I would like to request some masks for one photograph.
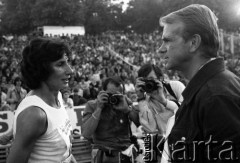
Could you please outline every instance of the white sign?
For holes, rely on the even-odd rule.
[[[68,112],[69,118],[70,120],[72,125],[73,131],[74,134],[78,134],[81,135],[81,129],[82,121],[82,117],[85,106],[78,106],[80,107],[75,107],[72,109],[67,109],[67,114]]]
[[[68,35],[71,36],[71,34],[76,35],[85,35],[85,28],[82,26],[43,26],[42,28],[44,36],[45,34],[50,35],[50,34],[54,36],[55,35],[61,35],[59,36],[66,35],[64,36]]]
[[[14,116],[13,112],[9,111],[0,111],[0,136],[7,133],[12,130],[13,124]]]

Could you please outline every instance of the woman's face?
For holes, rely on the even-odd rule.
[[[19,87],[20,87],[22,83],[21,80],[17,80],[19,81],[16,81],[16,86]]]
[[[64,100],[65,99],[69,98],[70,95],[69,92],[65,92],[63,95]]]
[[[68,59],[66,55],[62,55],[64,56],[60,59],[56,61],[51,63],[50,66],[52,70],[51,72],[52,72],[45,83],[48,85],[49,89],[53,90],[57,90],[58,91],[63,88],[67,87],[69,83],[70,76],[73,72],[73,71],[70,66],[68,62]]]

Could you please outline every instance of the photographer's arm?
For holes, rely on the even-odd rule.
[[[82,133],[85,138],[90,139],[95,131],[98,125],[102,110],[102,108],[98,106],[97,102],[95,101],[91,101],[86,104],[86,105],[83,116]],[[92,108],[95,106],[97,108]],[[95,102],[97,103],[94,103]]]
[[[156,129],[156,122],[154,117],[151,111],[148,107],[148,103],[147,100],[142,100],[138,102],[139,118],[140,123],[143,127],[143,131],[144,130],[148,132],[154,132]]]
[[[166,97],[166,93],[164,93],[164,87],[162,82],[158,81],[157,80],[158,84],[158,88],[159,86],[158,90],[154,91],[148,94],[152,97],[151,98],[157,101],[162,104],[165,108],[174,112],[176,112],[178,110],[179,106],[180,102],[179,104],[179,99],[174,100],[170,100]],[[179,90],[176,90],[175,86],[174,88],[171,88],[176,95],[176,91],[179,95]],[[170,83],[171,87],[173,86]],[[175,83],[174,81],[173,83]]]
[[[108,100],[108,96],[106,92],[104,91],[100,91],[98,95],[96,100],[87,102],[83,116],[83,124],[82,126],[83,136],[88,139],[91,139],[93,134],[95,131],[98,125],[100,118],[103,107],[104,109],[105,102],[106,104]]]

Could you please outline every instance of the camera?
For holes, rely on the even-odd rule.
[[[146,82],[144,83],[146,84],[142,86],[142,87],[145,92],[149,93],[153,92],[153,91],[158,89],[158,83],[151,79],[143,79],[142,81]]]
[[[121,99],[120,100],[120,96],[123,96],[120,94],[116,94],[108,93],[108,97],[109,95],[108,100],[108,104],[114,105],[118,105],[119,104]]]

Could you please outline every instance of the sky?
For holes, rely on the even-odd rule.
[[[112,0],[112,3],[119,3],[123,2],[124,3],[123,6],[123,11],[125,11],[128,5],[128,2],[131,0]]]

